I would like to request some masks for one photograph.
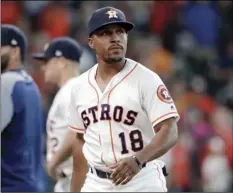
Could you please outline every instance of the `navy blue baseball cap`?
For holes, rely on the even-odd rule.
[[[2,24],[1,27],[1,46],[7,46],[18,47],[20,48],[21,60],[23,61],[25,59],[25,55],[27,46],[27,41],[25,36],[23,32],[17,27],[13,25],[7,24]]]
[[[48,60],[55,57],[63,57],[67,59],[79,62],[83,50],[81,46],[78,42],[73,39],[69,37],[59,37],[61,38],[56,38],[50,42],[51,43],[45,45],[43,53],[36,53],[32,54],[32,56],[34,59],[43,60]]]
[[[88,24],[88,30],[89,38],[92,34],[92,33],[101,28],[107,25],[112,24],[118,24],[125,28],[127,30],[125,31],[130,31],[134,26],[135,25],[127,21],[126,20],[125,14],[120,10],[113,7],[104,7],[94,11],[89,19]]]

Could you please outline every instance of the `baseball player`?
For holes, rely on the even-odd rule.
[[[1,92],[1,173],[1,192],[40,192],[44,191],[44,187],[43,174],[44,176],[43,162],[44,158],[43,153],[43,122],[43,112],[39,90],[32,78],[23,70],[22,63],[24,62],[26,50],[26,39],[22,31],[15,26],[5,24],[1,26]]]
[[[176,122],[179,118],[175,105],[166,87],[158,75],[137,62],[125,57],[127,45],[128,33],[134,26],[132,23],[127,22],[124,14],[122,11],[112,7],[104,7],[93,12],[88,23],[89,45],[96,53],[98,63],[89,70],[81,75],[77,80],[71,91],[71,98],[69,110],[69,128],[77,132],[74,149],[74,164],[71,187],[71,191],[76,192],[81,190],[83,192],[121,192],[147,192],[156,191],[160,192],[167,191],[165,177],[162,172],[163,164],[157,159],[165,154],[170,148],[174,146],[178,138]]]
[[[70,190],[70,183],[72,171],[72,143],[75,138],[74,132],[68,130],[67,133],[68,122],[67,120],[68,106],[70,98],[71,88],[75,81],[75,77],[79,76],[79,70],[78,70],[80,58],[82,53],[82,49],[80,45],[74,40],[68,37],[60,37],[62,38],[57,38],[45,45],[44,53],[33,54],[33,58],[41,60],[45,62],[43,67],[45,75],[45,82],[54,84],[60,88],[56,95],[54,99],[51,107],[48,114],[47,123],[47,133],[48,137],[47,144],[47,164],[48,174],[54,178],[58,180],[54,188],[54,192],[66,192]]]

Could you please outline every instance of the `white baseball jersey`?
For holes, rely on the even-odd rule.
[[[98,169],[105,171],[110,171],[109,167],[121,159],[132,155],[139,151],[149,144],[155,134],[153,128],[157,124],[162,121],[171,117],[179,118],[175,105],[166,87],[158,75],[137,62],[127,58],[124,68],[117,74],[113,77],[102,94],[95,79],[98,63],[93,67],[76,79],[76,83],[72,89],[71,94],[71,98],[69,110],[69,128],[80,133],[84,133],[84,137],[85,143],[83,147],[83,152],[85,157],[90,165]]]
[[[59,89],[54,99],[48,114],[47,123],[47,132],[48,136],[47,143],[47,160],[49,161],[57,150],[60,148],[65,138],[66,132],[67,134],[68,120],[68,112],[69,108],[68,108],[70,101],[70,97],[71,89],[75,82],[76,77],[69,80]],[[73,163],[72,162],[72,158],[70,158],[62,164],[59,168],[66,174],[71,174],[72,172]]]

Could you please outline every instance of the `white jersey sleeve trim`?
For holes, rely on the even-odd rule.
[[[6,72],[1,75],[1,119],[0,128],[2,133],[3,131],[11,121],[14,111],[14,107],[12,99],[12,95],[11,97],[15,84],[19,81],[23,81],[24,79],[21,75],[15,72]]]
[[[81,128],[77,128],[70,125],[68,125],[69,129],[70,129],[75,132],[84,134],[85,133],[85,129]]]
[[[152,121],[152,125],[153,127],[159,123],[169,118],[175,117],[176,119],[176,123],[178,121],[180,117],[178,113],[176,112],[170,112],[168,113],[167,113],[157,118]]]
[[[2,92],[1,90],[1,132],[3,131],[10,122],[13,116],[14,109],[13,106],[13,102],[11,97],[11,93],[6,92]]]

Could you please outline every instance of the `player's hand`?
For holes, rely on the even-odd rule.
[[[55,165],[54,165],[52,161],[48,162],[47,163],[47,169],[48,175],[54,179],[55,180],[56,180],[62,177],[62,172],[57,169],[59,168]]]
[[[113,173],[111,174],[112,182],[116,185],[122,184],[123,185],[128,183],[140,170],[140,169],[137,164],[134,158],[132,157],[128,157],[119,161],[119,162],[114,166],[110,168],[114,169]]]

